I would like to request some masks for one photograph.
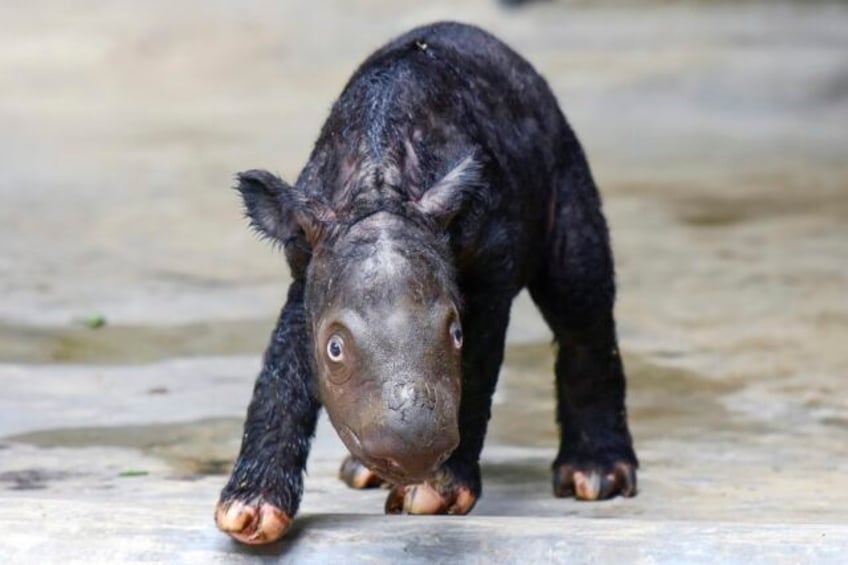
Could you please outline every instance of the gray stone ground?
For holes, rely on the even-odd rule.
[[[843,4],[812,2],[669,3],[543,2],[515,12],[483,0],[460,2],[321,1],[163,2],[37,0],[0,6],[0,388],[0,563],[235,562],[263,559],[299,562],[848,562],[848,244],[848,8]],[[334,478],[343,450],[331,428],[322,421],[310,464],[302,513],[285,542],[257,552],[243,549],[216,532],[211,518],[214,502],[238,447],[240,427],[265,339],[284,295],[287,273],[281,258],[249,234],[230,186],[235,170],[265,166],[293,180],[332,101],[355,65],[382,41],[418,23],[447,18],[475,22],[500,34],[545,73],[586,147],[603,192],[615,243],[620,283],[618,318],[628,374],[632,426],[642,465],[638,498],[589,504],[551,498],[548,467],[556,446],[549,335],[525,296],[517,304],[484,458],[485,496],[470,517],[388,517],[380,514],[385,491],[350,492]],[[107,326],[90,330],[80,321],[95,312],[106,316]]]

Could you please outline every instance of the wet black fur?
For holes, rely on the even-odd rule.
[[[294,280],[264,361],[249,409],[241,452],[221,500],[265,498],[293,516],[302,494],[302,475],[319,408],[304,295],[313,247],[340,236],[362,219],[383,211],[407,219],[423,236],[410,244],[429,248],[459,291],[465,339],[460,424],[461,443],[445,465],[458,481],[480,494],[479,456],[490,414],[491,398],[502,361],[511,301],[526,286],[552,329],[560,349],[555,367],[562,441],[555,465],[569,463],[607,470],[614,461],[637,463],[626,421],[624,372],[617,348],[613,308],[615,293],[613,262],[601,202],[580,144],[567,124],[548,85],[523,58],[478,28],[452,23],[441,23],[412,30],[372,54],[354,74],[330,113],[309,160],[293,188],[256,170],[242,175],[240,185],[252,223],[267,234],[263,214],[279,214],[272,236],[283,242]],[[469,155],[475,167],[444,206],[450,208],[447,219],[415,208],[429,188]],[[279,202],[279,190],[291,192]],[[350,250],[352,260],[364,250]]]

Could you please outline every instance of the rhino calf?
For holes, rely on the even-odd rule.
[[[624,372],[618,351],[613,309],[615,293],[613,262],[601,202],[585,156],[547,84],[524,59],[488,33],[466,24],[439,23],[412,30],[373,53],[357,70],[334,105],[306,165],[293,187],[266,171],[241,172],[237,183],[253,228],[283,246],[294,279],[270,342],[247,414],[241,450],[215,512],[218,527],[243,543],[269,543],[284,535],[299,507],[309,446],[321,404],[351,454],[341,467],[341,478],[356,488],[390,483],[386,512],[465,514],[482,493],[479,460],[503,354],[511,302],[525,286],[554,333],[558,348],[555,371],[561,441],[553,467],[553,494],[591,500],[636,494],[636,460],[626,418]]]

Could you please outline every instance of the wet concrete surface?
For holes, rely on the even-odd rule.
[[[585,504],[551,497],[549,466],[556,449],[550,335],[525,295],[517,302],[483,464],[485,494],[471,517],[382,517],[384,491],[350,492],[334,477],[344,449],[325,420],[319,425],[300,518],[288,540],[257,555],[271,561],[483,561],[840,562],[848,555],[848,318],[848,85],[848,6],[835,3],[616,3],[542,2],[514,11],[483,0],[410,4],[374,0],[366,2],[85,2],[87,9],[41,0],[0,6],[0,418],[0,557],[3,562],[238,562],[258,558],[215,532],[211,512],[239,443],[240,429],[261,352],[288,284],[283,258],[249,234],[230,185],[234,171],[265,166],[293,180],[331,103],[354,66],[383,40],[415,24],[449,17],[479,23],[504,37],[545,73],[584,144],[604,195],[615,247],[620,291],[617,313],[629,386],[629,412],[641,465],[637,498]],[[94,313],[106,317],[106,326],[92,330],[82,322]]]
[[[3,359],[29,363],[137,364],[171,358],[210,355],[241,355],[256,352],[267,339],[274,326],[274,320],[222,320],[213,322],[194,322],[164,326],[136,325],[120,326],[107,324],[101,328],[92,329],[78,323],[65,326],[38,326],[0,325],[0,355]]]

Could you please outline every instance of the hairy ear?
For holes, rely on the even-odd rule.
[[[250,170],[237,175],[237,190],[241,193],[245,207],[246,215],[250,220],[252,227],[261,234],[282,244],[296,236],[301,230],[312,245],[323,230],[323,224],[316,212],[316,206],[301,193],[278,177],[269,172],[261,170]]]
[[[448,225],[453,218],[467,203],[478,189],[481,181],[481,167],[472,154],[463,159],[457,164],[437,182],[427,190],[415,204],[416,208],[424,214],[434,218],[443,225]]]

